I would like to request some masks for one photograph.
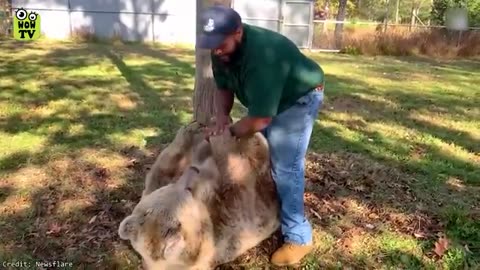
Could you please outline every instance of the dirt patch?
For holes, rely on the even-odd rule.
[[[335,97],[330,99],[328,103],[329,106],[326,109],[328,110],[342,112],[355,112],[369,107],[365,106],[362,102],[362,99],[359,97],[347,96],[343,96],[341,97]]]

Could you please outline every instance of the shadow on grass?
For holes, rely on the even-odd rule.
[[[33,156],[29,152],[15,153],[0,159],[1,169],[10,169],[19,168],[26,162],[27,158],[36,161],[42,156],[42,152],[52,146],[63,147],[64,151],[70,151],[92,146],[101,148],[106,147],[116,150],[116,145],[112,140],[111,135],[125,135],[134,130],[149,128],[162,131],[159,140],[166,142],[170,140],[180,125],[179,115],[174,110],[185,112],[191,111],[190,101],[192,93],[184,80],[192,78],[194,71],[190,63],[184,63],[163,52],[155,54],[153,48],[147,56],[159,57],[146,64],[132,68],[124,62],[122,53],[129,54],[128,50],[116,49],[107,45],[93,44],[81,44],[69,49],[61,48],[51,50],[46,54],[35,59],[37,63],[27,65],[27,69],[18,74],[10,62],[0,64],[7,71],[3,75],[14,80],[20,80],[25,77],[30,79],[29,83],[39,83],[38,91],[33,91],[23,84],[5,90],[0,93],[0,102],[7,102],[24,108],[16,113],[12,113],[0,120],[0,130],[11,135],[26,133],[47,137],[48,142],[34,152]],[[107,76],[98,76],[94,69],[83,75],[61,76],[46,76],[44,81],[36,82],[32,79],[43,75],[41,71],[51,69],[64,72],[88,69],[90,64],[105,62],[106,59],[110,62],[98,67],[107,71]],[[111,101],[117,90],[124,100],[133,102],[131,108],[125,109]],[[163,92],[170,89],[161,86],[170,82],[184,87],[180,89],[173,89],[173,94],[166,96]],[[147,75],[158,78],[159,84],[154,88],[143,79]],[[70,131],[73,126],[81,126],[81,131],[74,134]],[[155,61],[167,62],[165,66],[158,66]],[[117,70],[120,72],[120,77],[110,75]],[[135,53],[143,52],[148,47],[144,46]],[[40,111],[40,113],[28,113],[31,109]],[[41,113],[44,107],[47,113]],[[56,127],[53,132],[51,127]],[[47,111],[53,108],[53,112]]]
[[[474,109],[479,100],[470,100],[460,101],[455,98],[451,99],[441,96],[427,100],[422,93],[412,91],[408,93],[396,91],[386,93],[382,96],[397,107],[392,107],[387,103],[364,98],[362,94],[378,95],[374,89],[360,81],[333,75],[329,75],[330,87],[338,90],[328,98],[324,111],[324,117],[328,119],[330,112],[339,113],[345,113],[358,116],[362,118],[360,125],[349,120],[340,120],[330,119],[371,140],[363,143],[353,143],[355,146],[349,148],[371,152],[371,145],[386,148],[384,153],[370,153],[379,158],[387,152],[399,155],[408,166],[413,165],[434,180],[440,175],[444,182],[449,177],[460,177],[468,184],[480,186],[480,180],[478,176],[480,172],[480,166],[474,161],[461,160],[451,155],[434,145],[422,143],[407,138],[394,142],[389,138],[383,138],[379,132],[366,131],[369,124],[376,123],[383,125],[399,126],[416,132],[425,138],[429,137],[438,139],[447,144],[457,145],[472,153],[480,153],[480,141],[463,131],[450,127],[438,126],[433,119],[429,121],[412,117],[412,110],[423,111],[431,111],[433,106],[435,111],[439,109],[445,113],[451,113],[455,110],[466,109]],[[426,158],[413,163],[409,161],[412,151],[409,147],[416,144],[424,152],[430,155]],[[467,115],[463,119],[474,122],[475,114]],[[351,91],[339,91],[338,89],[346,89],[349,85],[354,85]],[[390,145],[380,145],[384,139],[391,141]],[[319,143],[314,145],[314,149],[319,149],[323,146]],[[341,138],[337,138],[331,140],[342,142]],[[395,148],[390,151],[389,147]],[[334,131],[332,135],[338,133]]]
[[[329,89],[335,89],[327,98],[324,108],[314,129],[311,148],[315,152],[358,153],[392,167],[400,169],[409,178],[401,179],[376,176],[374,182],[368,182],[361,177],[357,179],[353,178],[343,183],[338,176],[331,181],[337,181],[338,192],[328,191],[328,195],[316,192],[320,199],[331,196],[339,199],[343,197],[354,198],[372,208],[381,208],[396,209],[407,215],[417,215],[429,219],[434,223],[432,228],[428,229],[428,225],[422,225],[423,229],[428,231],[445,230],[448,236],[461,245],[475,247],[472,241],[476,242],[480,241],[480,227],[472,225],[479,214],[469,214],[479,210],[478,187],[480,183],[480,165],[473,156],[479,152],[480,141],[465,132],[460,132],[454,127],[445,127],[410,117],[412,109],[429,111],[440,108],[444,114],[457,110],[466,111],[474,109],[479,100],[460,100],[455,97],[435,96],[427,101],[421,92],[411,91],[407,93],[398,91],[388,92],[381,96],[391,103],[364,98],[361,94],[379,95],[373,87],[357,80],[334,75],[328,75]],[[404,138],[387,137],[380,131],[368,126],[375,123],[391,128],[398,126],[422,134],[419,138],[408,133]],[[459,145],[474,158],[462,158],[430,140],[424,138],[434,138],[448,145]],[[464,222],[455,222],[456,218],[452,217],[451,204],[467,211],[459,215]],[[395,228],[415,228],[414,221],[410,220],[404,225],[397,224]],[[475,114],[465,113],[464,120],[475,121]],[[399,263],[407,259],[406,255],[393,255]],[[341,118],[333,117],[334,113],[345,113],[351,117]],[[348,181],[362,183],[348,189]],[[412,269],[421,269],[422,265],[414,264]],[[441,223],[456,224],[452,226],[443,227]],[[391,224],[397,221],[386,218]],[[414,235],[415,231],[404,231]],[[459,185],[455,186],[455,181],[459,181]]]
[[[11,215],[5,214],[0,215],[0,226],[2,230],[2,245],[4,249],[0,254],[3,260],[21,260],[33,265],[37,262],[42,261],[46,262],[54,260],[73,264],[73,269],[84,269],[96,266],[105,269],[136,269],[141,263],[136,255],[131,251],[129,246],[118,239],[117,232],[119,222],[130,213],[135,202],[139,200],[143,184],[137,176],[129,178],[126,184],[112,189],[101,183],[108,181],[109,176],[100,176],[95,173],[95,164],[74,164],[73,173],[82,178],[81,182],[67,184],[53,174],[49,175],[49,184],[31,192],[30,207]],[[88,206],[81,206],[65,213],[64,204],[69,201],[88,201]],[[128,261],[130,265],[125,264],[126,256]]]
[[[7,210],[0,215],[0,229],[2,233],[2,247],[0,253],[2,260],[12,259],[33,262],[40,260],[73,262],[75,269],[88,268],[94,265],[111,269],[125,268],[125,259],[131,263],[131,269],[136,269],[140,262],[129,246],[117,238],[118,223],[128,214],[140,197],[146,168],[119,168],[128,171],[126,176],[117,179],[114,174],[96,164],[85,161],[77,161],[82,150],[104,151],[123,156],[128,160],[133,158],[128,151],[123,151],[126,145],[142,145],[138,141],[149,137],[154,138],[155,146],[171,141],[182,122],[182,114],[191,112],[191,98],[193,93],[188,85],[195,74],[191,63],[181,61],[163,50],[145,46],[113,46],[98,44],[55,44],[51,47],[32,46],[24,54],[17,50],[16,41],[0,46],[13,54],[11,59],[0,63],[0,82],[0,103],[6,105],[5,116],[0,119],[0,130],[7,139],[27,135],[45,139],[39,146],[34,145],[27,150],[14,150],[20,145],[10,145],[9,153],[0,157],[0,168],[4,176],[24,173],[18,171],[25,167],[44,168],[46,181],[45,187],[29,190],[26,195],[17,194],[22,198],[28,198],[30,207],[19,210]],[[7,185],[0,188],[0,202],[14,194],[14,190]],[[51,163],[69,157],[66,168],[57,168]],[[139,64],[129,64],[125,61],[135,61],[137,56],[151,59]],[[134,142],[128,141],[132,133],[139,140]],[[30,142],[24,140],[19,147],[30,146]],[[65,210],[69,202],[74,202],[71,210]],[[25,181],[35,181],[24,175]],[[123,138],[126,142],[119,143],[119,138]]]
[[[12,194],[14,190],[13,187],[9,186],[1,186],[0,189],[0,203],[2,203]]]
[[[116,269],[136,269],[140,262],[127,243],[118,239],[117,232],[119,222],[129,213],[140,197],[145,173],[144,164],[152,164],[155,155],[140,158],[123,151],[115,138],[136,136],[140,139],[148,139],[148,147],[170,142],[182,121],[181,113],[191,111],[190,101],[192,94],[187,84],[194,75],[192,65],[162,50],[143,45],[133,46],[111,46],[95,44],[83,44],[50,49],[49,53],[36,57],[22,73],[16,72],[22,67],[12,62],[0,62],[0,74],[15,80],[26,79],[26,84],[13,87],[1,85],[0,102],[9,103],[19,107],[18,111],[0,120],[0,130],[9,136],[16,136],[27,133],[47,138],[45,143],[31,151],[16,151],[1,158],[0,168],[13,174],[26,165],[49,166],[51,153],[72,158],[64,169],[46,167],[48,184],[29,193],[30,206],[11,214],[0,214],[0,225],[5,251],[2,257],[15,259],[72,261],[77,269],[93,267]],[[366,204],[378,216],[391,214],[379,212],[386,207],[411,217],[417,215],[422,217],[422,230],[440,231],[438,202],[451,200],[450,195],[441,200],[428,198],[424,188],[444,182],[451,176],[463,177],[474,183],[477,166],[444,154],[439,150],[423,144],[432,154],[431,159],[406,163],[387,154],[392,152],[405,156],[409,154],[406,141],[391,142],[381,138],[380,134],[366,130],[367,123],[341,122],[366,138],[373,138],[373,142],[347,140],[336,127],[315,126],[311,149],[317,151],[358,152],[410,172],[422,175],[421,179],[402,179],[400,174],[384,169],[370,170],[373,163],[367,161],[352,169],[348,154],[336,161],[327,155],[318,166],[332,161],[315,180],[314,187],[308,191],[328,203],[339,203],[346,198]],[[409,119],[408,110],[392,110],[381,103],[360,98],[357,93],[379,94],[363,82],[329,75],[329,88],[337,89],[328,99],[327,107],[334,105],[332,111],[344,111],[362,116],[366,122],[381,120],[391,124],[399,124],[472,149],[478,145],[474,139],[457,142],[468,137],[442,127],[435,128]],[[128,171],[121,184],[112,180],[118,177],[95,164],[77,160],[76,152],[87,148],[109,151],[137,161]],[[384,251],[374,256],[391,260],[394,267],[422,267],[422,260],[402,251]],[[304,263],[313,267],[359,266],[367,268],[377,263],[339,252],[335,263],[322,265],[318,260]],[[314,225],[340,238],[343,232],[330,232],[335,225],[334,220],[346,212],[322,212],[324,203],[310,208],[323,214],[323,221],[309,213]],[[409,100],[422,100],[421,93],[408,95],[399,92],[388,96],[395,102],[404,103]],[[398,226],[411,236],[416,231],[411,229],[419,220],[409,219]],[[153,57],[153,61],[129,64],[138,57]],[[144,129],[152,129],[155,135],[130,135]],[[68,201],[74,201],[75,208],[67,212],[64,208]],[[336,100],[354,102],[339,109]],[[12,193],[7,187],[4,192],[0,190],[0,200]],[[121,102],[116,102],[111,94],[122,94]],[[465,196],[461,191],[453,191],[455,199]],[[270,252],[279,243],[267,242]],[[400,222],[389,217],[377,222]],[[341,176],[346,169],[357,175]],[[441,100],[447,111],[450,100]],[[405,107],[423,106],[423,101]],[[327,109],[319,118],[329,118]],[[240,269],[233,264],[222,269]],[[36,84],[37,91],[32,91],[29,84]],[[471,106],[472,102],[466,102],[457,106]],[[461,234],[457,238],[462,242],[466,237]],[[419,209],[419,204],[424,204],[426,209]],[[372,222],[360,218],[361,223]],[[462,232],[455,227],[451,231]],[[392,175],[400,178],[389,179]],[[89,70],[91,64],[96,68]]]
[[[400,73],[408,75],[414,75],[419,72],[419,67],[432,69],[443,75],[471,75],[472,72],[478,72],[480,65],[480,60],[476,59],[459,59],[450,61],[446,60],[439,60],[431,58],[414,56],[406,57],[376,56],[356,56],[344,54],[336,54],[334,58],[324,54],[318,54],[310,53],[311,57],[320,63],[321,63],[327,58],[329,63],[353,66],[369,66],[369,71],[380,73],[400,72]]]
[[[423,259],[417,256],[401,250],[396,250],[392,250],[384,251],[374,256],[360,255],[350,256],[343,254],[338,254],[339,258],[338,262],[334,263],[325,264],[321,265],[323,269],[343,269],[347,268],[360,269],[373,269],[377,266],[375,262],[371,261],[371,257],[376,257],[381,256],[383,259],[383,266],[388,268],[401,269],[409,269],[416,270],[435,269],[434,265],[429,265],[424,262]]]

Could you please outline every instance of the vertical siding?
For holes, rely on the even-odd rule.
[[[309,47],[310,41],[313,34],[311,27],[313,23],[313,0],[233,0],[233,8],[238,11],[244,22],[273,30],[283,34],[291,40],[298,46],[304,48]]]
[[[118,34],[122,39],[132,41],[152,41],[170,43],[177,42],[195,44],[195,35],[196,9],[195,0],[94,0],[12,0],[13,10],[20,7],[38,12],[41,17],[41,29],[44,36],[61,39],[70,37],[73,31],[89,31],[100,37],[108,38]]]
[[[233,8],[242,16],[242,20],[246,23],[263,27],[270,29],[274,31],[280,31],[281,27],[280,21],[281,15],[281,8],[282,0],[234,0],[233,4]]]

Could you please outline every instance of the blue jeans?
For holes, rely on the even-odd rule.
[[[285,111],[275,116],[269,126],[262,131],[268,141],[271,157],[272,175],[276,185],[281,207],[281,229],[285,242],[303,245],[312,243],[312,228],[304,213],[304,200],[303,200],[305,184],[304,172],[305,164],[305,158],[315,120],[323,102],[324,95],[323,91],[312,91],[298,99],[294,105]]]

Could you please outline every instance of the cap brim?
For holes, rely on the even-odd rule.
[[[226,37],[226,35],[220,34],[206,34],[202,33],[199,38],[198,43],[199,41],[198,47],[204,49],[214,49],[221,45],[221,44],[224,40]]]

